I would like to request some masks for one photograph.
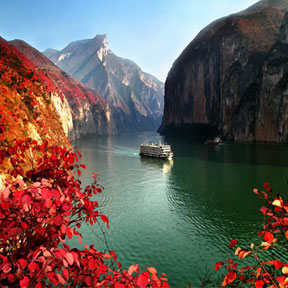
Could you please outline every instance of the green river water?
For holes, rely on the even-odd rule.
[[[82,155],[82,161],[87,167],[80,180],[85,184],[90,184],[92,172],[100,173],[100,184],[105,187],[103,193],[95,196],[102,210],[110,221],[110,229],[106,231],[109,248],[115,251],[124,268],[137,263],[144,266],[153,266],[160,272],[164,272],[168,275],[170,286],[178,288],[185,287],[200,287],[200,279],[208,273],[214,278],[214,263],[226,259],[231,256],[228,246],[231,239],[237,239],[241,245],[248,245],[253,241],[257,242],[257,232],[260,231],[263,219],[259,210],[263,202],[252,191],[255,187],[262,188],[264,182],[270,182],[274,190],[287,196],[288,156],[288,145],[224,143],[220,146],[210,146],[196,141],[162,137],[157,134],[148,132],[111,137],[88,137],[77,141],[75,145]],[[175,156],[172,161],[147,158],[142,158],[138,155],[140,143],[160,141],[170,143]],[[95,226],[82,225],[83,244],[93,244],[100,249],[106,248],[96,235],[102,236]]]

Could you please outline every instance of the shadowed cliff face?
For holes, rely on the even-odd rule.
[[[165,85],[165,101],[164,114],[160,132],[164,133],[171,133],[181,130],[186,134],[203,137],[212,137],[218,134],[225,139],[244,141],[267,141],[288,142],[286,111],[288,109],[286,97],[288,76],[286,75],[287,57],[285,51],[287,40],[286,32],[287,22],[285,14],[288,10],[288,1],[280,0],[263,0],[242,12],[217,20],[202,30],[186,48],[175,62],[168,75]]]
[[[109,111],[106,102],[101,95],[96,92],[89,89],[84,85],[76,80],[60,69],[41,53],[23,41],[19,40],[9,42],[20,51],[38,68],[45,73],[57,92],[51,95],[51,101],[59,115],[66,134],[72,140],[79,138],[84,135],[91,134],[99,135],[113,133],[113,124],[110,123],[109,118]],[[56,50],[50,52],[53,54]]]
[[[58,66],[66,72],[101,94],[107,101],[111,110],[111,118],[118,132],[125,132],[149,130],[157,130],[161,123],[163,113],[164,99],[164,84],[152,76],[143,72],[136,64],[129,60],[118,57],[109,49],[106,35],[97,35],[95,38],[73,42],[61,51],[56,51],[46,50],[44,53]]]

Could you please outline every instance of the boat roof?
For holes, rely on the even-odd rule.
[[[145,146],[158,147],[169,146],[171,145],[165,144],[161,144],[151,143],[149,144],[141,144],[141,146]]]

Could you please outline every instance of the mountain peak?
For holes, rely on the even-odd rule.
[[[58,51],[58,50],[50,48],[47,48],[46,50],[42,52],[45,56],[46,54],[46,57],[50,57],[57,53]]]
[[[93,39],[95,42],[95,44],[97,48],[97,55],[102,63],[104,58],[108,53],[109,51],[109,46],[107,36],[107,34],[103,34],[101,35],[95,35],[97,36]]]
[[[115,125],[116,132],[127,132],[149,130],[155,130],[159,127],[163,111],[164,99],[164,87],[162,83],[152,76],[143,72],[134,62],[117,56],[109,49],[107,34],[97,35],[93,39],[80,40],[69,45],[50,58],[63,70],[98,92],[106,99],[111,111],[111,120]]]
[[[96,39],[95,40],[104,42],[107,41],[107,34],[98,34],[92,39]]]

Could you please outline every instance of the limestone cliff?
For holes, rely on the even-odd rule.
[[[117,132],[125,132],[149,130],[155,130],[160,126],[162,118],[164,102],[164,84],[153,76],[143,72],[136,64],[129,60],[118,57],[109,49],[108,43],[106,35],[97,35],[95,38],[78,41],[71,43],[61,51],[56,52],[50,49],[44,52],[54,63],[66,72],[101,94],[107,101],[111,110],[111,121],[115,124]]]
[[[69,137],[71,141],[84,135],[91,134],[99,135],[113,133],[113,126],[107,116],[109,113],[106,102],[101,95],[96,92],[91,90],[87,87],[74,79],[66,73],[62,71],[40,52],[23,41],[19,40],[15,40],[10,43],[24,54],[34,65],[43,71],[55,87],[55,92],[51,94],[51,101],[59,115],[65,132]]]
[[[202,30],[186,48],[175,62],[168,75],[165,85],[165,103],[163,120],[160,129],[161,133],[172,133],[181,131],[185,134],[203,137],[212,137],[218,134],[225,139],[244,141],[261,141],[288,142],[288,126],[287,83],[288,77],[287,60],[287,22],[288,0],[263,0],[242,12],[217,20]]]

